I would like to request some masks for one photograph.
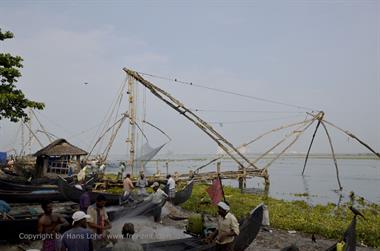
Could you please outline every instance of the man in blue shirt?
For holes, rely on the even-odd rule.
[[[73,221],[73,228],[65,232],[62,237],[62,244],[61,251],[93,251],[93,244],[92,240],[96,238],[93,233],[86,228],[87,225],[86,220],[90,218],[90,216],[86,214],[82,211],[77,211],[72,215]]]
[[[80,196],[80,210],[86,213],[88,208],[91,204],[91,201],[89,192],[91,189],[92,188],[88,186],[84,186],[84,188],[85,192]]]

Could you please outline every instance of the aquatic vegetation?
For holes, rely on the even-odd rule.
[[[354,214],[347,208],[352,202],[341,205],[338,207],[334,204],[312,206],[303,201],[287,201],[271,198],[265,195],[245,194],[241,194],[239,189],[228,187],[224,187],[225,197],[231,207],[231,211],[239,218],[245,217],[257,205],[262,202],[269,206],[270,222],[273,227],[285,230],[294,230],[311,234],[313,233],[328,238],[337,240],[342,237]],[[365,202],[362,198],[355,198],[354,202],[356,207],[363,213],[367,220],[359,217],[357,224],[357,241],[373,247],[380,248],[380,206],[378,205]],[[188,210],[200,213],[205,213],[213,215],[217,213],[216,206],[211,205],[211,201],[206,191],[207,185],[194,185],[192,197],[181,207]]]

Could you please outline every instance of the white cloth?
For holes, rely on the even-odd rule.
[[[80,184],[77,184],[73,186],[78,189],[83,190],[83,188]]]
[[[233,214],[229,213],[227,213],[227,214],[224,218],[219,215],[218,216],[218,232],[217,241],[215,241],[219,244],[225,244],[230,243],[234,240],[235,236],[229,236],[222,238],[218,237],[226,234],[230,234],[231,230],[236,234],[236,237],[240,232],[239,228],[239,224],[236,218]]]
[[[174,177],[170,177],[167,182],[167,183],[169,186],[169,190],[175,189],[176,186],[175,181],[173,178]]]

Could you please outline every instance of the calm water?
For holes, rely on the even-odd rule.
[[[289,200],[305,200],[313,204],[320,203],[325,204],[329,202],[336,203],[340,200],[347,201],[350,191],[354,191],[356,195],[363,197],[368,201],[380,204],[380,160],[374,159],[337,159],[340,175],[340,180],[343,187],[342,193],[337,191],[338,187],[333,159],[323,158],[309,158],[305,173],[305,177],[301,175],[304,159],[295,157],[284,157],[274,162],[269,168],[270,182],[269,193],[272,197]],[[178,160],[169,162],[169,172],[187,173],[192,170],[211,160],[214,156],[198,155],[173,155],[169,156],[158,156],[157,159],[165,159]],[[159,162],[151,162],[147,165],[146,172],[154,173],[158,168],[162,173],[166,173],[166,169],[164,160]],[[264,189],[264,184],[263,179],[255,178],[247,180],[247,187],[253,190],[260,189]],[[221,170],[237,170],[237,165],[232,161],[228,159],[223,159],[221,165]],[[238,186],[237,180],[223,180],[224,185]],[[202,169],[203,172],[216,170],[216,164],[214,163],[209,166]],[[302,194],[307,192],[309,196],[297,196],[294,194]],[[258,165],[260,168],[264,164],[259,162]],[[115,171],[116,169],[109,169],[109,171]]]

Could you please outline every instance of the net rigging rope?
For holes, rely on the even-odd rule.
[[[269,103],[291,107],[304,110],[307,111],[319,111],[319,109],[312,108],[304,106],[287,103],[268,99],[254,96],[235,92],[227,90],[215,88],[213,87],[209,87],[205,85],[195,84],[191,82],[183,81],[176,79],[178,78],[173,78],[161,76],[156,75],[142,72],[138,72],[136,73],[154,78],[171,81],[177,83],[196,87],[211,90],[217,92],[233,95],[251,99]]]
[[[263,122],[270,121],[279,120],[293,118],[298,118],[301,116],[299,115],[295,116],[290,116],[284,117],[272,118],[256,120],[238,121],[211,121],[206,123],[213,124],[232,124],[249,123]]]
[[[191,109],[188,109],[195,112],[206,112],[225,113],[268,113],[281,114],[285,113],[294,114],[304,114],[304,112],[288,111],[274,111],[256,110],[227,110],[209,109],[202,109],[195,108]]]

